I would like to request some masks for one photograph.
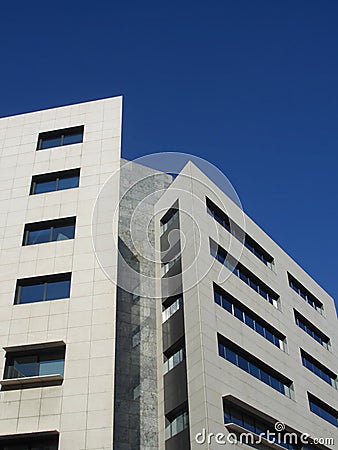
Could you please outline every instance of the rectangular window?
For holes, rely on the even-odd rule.
[[[68,218],[64,218],[47,221],[33,223],[27,224],[25,226],[23,242],[24,246],[37,244],[56,241],[74,239],[76,217],[70,217]]]
[[[257,415],[242,408],[224,398],[223,401],[224,422],[225,426],[232,424],[235,424],[250,432],[262,437],[270,435],[270,440],[273,440],[273,433],[277,433],[274,426],[277,421],[271,423],[262,419]],[[283,439],[284,432],[289,433],[285,430],[278,433],[274,442],[279,445],[289,450],[301,449],[296,442],[291,443],[287,442],[291,439],[286,437]],[[255,446],[250,444],[255,442],[254,439],[252,441],[248,440],[243,442],[248,442],[249,446]],[[299,439],[295,439],[295,434],[291,437],[295,440]],[[261,447],[262,443],[258,446]]]
[[[167,262],[163,263],[162,264],[162,276],[165,276],[169,271],[176,263],[176,262],[180,260],[180,256],[178,256],[178,257]]]
[[[189,426],[189,418],[187,410],[180,411],[170,415],[165,416],[165,440],[167,440],[178,434]]]
[[[84,126],[78,126],[69,128],[44,132],[40,133],[38,140],[37,150],[47,149],[61,146],[74,144],[83,142]]]
[[[19,434],[7,436],[0,436],[0,450],[58,450],[59,436],[59,432],[39,432],[35,433]]]
[[[293,382],[267,365],[232,342],[218,334],[218,341],[219,355],[225,359],[271,387],[289,398],[294,398],[293,389]]]
[[[46,173],[47,174],[36,175],[32,177],[30,195],[32,195],[50,192],[69,189],[76,188],[79,186],[80,169],[72,169],[58,172]]]
[[[169,210],[161,220],[161,224],[162,232],[163,233],[168,229],[170,228],[173,223],[178,222],[178,211],[177,207],[173,207],[169,209]]]
[[[303,366],[307,368],[320,378],[338,390],[338,384],[337,375],[335,374],[302,349],[300,349],[302,362]]]
[[[329,337],[328,337],[317,328],[315,326],[302,316],[296,311],[294,310],[295,321],[297,325],[298,326],[315,340],[328,350],[332,349],[331,348],[331,342]]]
[[[261,281],[256,276],[240,263],[235,260],[229,253],[214,241],[210,238],[210,254],[222,264],[234,273],[238,277],[255,291],[262,297],[271,304],[278,309],[279,307],[279,295]]]
[[[60,274],[50,275],[21,279],[17,280],[15,299],[15,304],[22,304],[27,303],[47,301],[61,299],[65,299],[70,297],[71,273],[62,273]]]
[[[274,260],[272,256],[266,251],[252,238],[240,228],[237,224],[233,223],[227,215],[216,205],[208,198],[206,196],[206,201],[207,211],[219,224],[229,232],[238,240],[245,245],[246,248],[251,252],[267,266],[271,269],[274,265]]]
[[[44,384],[47,376],[47,382],[54,381],[54,384],[59,384],[63,381],[65,356],[65,346],[64,342],[55,342],[53,343],[39,344],[16,347],[6,348],[6,360],[3,380],[1,381],[2,389],[15,389],[27,387],[37,387],[36,384]],[[50,378],[52,375],[52,381]]]
[[[182,308],[183,303],[183,299],[182,296],[177,296],[179,297],[174,297],[167,300],[165,303],[166,306],[163,306],[162,317],[162,323],[166,322],[169,318],[175,314],[178,310]]]
[[[323,304],[312,294],[299,282],[290,274],[288,272],[288,277],[289,285],[296,293],[312,307],[322,314],[323,314]]]
[[[168,355],[164,355],[163,371],[163,375],[164,375],[174,368],[185,359],[185,348],[180,348],[179,350],[172,354]]]
[[[310,394],[308,394],[308,396],[310,411],[336,427],[338,427],[338,411],[334,409],[330,406],[326,404],[322,401],[318,399]]]
[[[261,318],[254,313],[232,296],[214,283],[214,301],[237,318],[273,344],[284,351],[286,350],[286,337],[279,332]]]

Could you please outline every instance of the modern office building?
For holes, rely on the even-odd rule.
[[[334,449],[338,442],[338,337],[336,309],[332,298],[244,213],[240,207],[194,163],[188,162],[176,176],[120,158],[122,98],[116,97],[0,119],[1,158],[0,163],[0,278],[0,450],[177,450],[220,449],[230,445],[239,448],[314,450]]]

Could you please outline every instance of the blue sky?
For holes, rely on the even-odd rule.
[[[334,297],[338,299],[337,274],[338,243],[335,234],[338,227],[337,199],[338,127],[338,3],[333,0],[289,0],[277,1],[265,0],[175,1],[167,2],[151,1],[67,2],[49,3],[38,1],[32,2],[4,2],[0,16],[1,54],[0,116],[9,115],[120,94],[124,94],[123,156],[130,159],[149,153],[163,151],[187,152],[209,160],[225,173],[236,189],[246,212]]]

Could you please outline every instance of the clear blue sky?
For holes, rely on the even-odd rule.
[[[194,154],[209,160],[225,173],[234,185],[248,214],[261,226],[334,297],[338,298],[337,242],[338,216],[337,208],[338,118],[338,2],[334,0],[278,0],[160,1],[43,2],[38,0],[33,2],[3,2],[0,15],[1,55],[0,116],[9,115],[120,94],[124,96],[123,156],[130,159],[152,152],[165,151],[180,151]]]

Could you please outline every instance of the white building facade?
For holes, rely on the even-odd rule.
[[[0,371],[3,375],[0,396],[0,448],[38,448],[87,449],[112,448],[115,333],[115,308],[116,286],[107,279],[94,255],[92,241],[93,207],[101,187],[120,165],[121,119],[121,97],[111,99],[58,108],[1,119],[0,124],[2,146],[0,163],[1,221],[1,267],[0,344],[1,350]],[[116,271],[117,251],[111,243],[112,271]],[[117,184],[111,203],[118,203],[118,186]],[[116,222],[111,232],[118,235]]]
[[[116,97],[0,119],[1,158],[0,163],[0,278],[0,450],[137,450],[179,450],[218,449],[228,445],[244,448],[307,450],[334,449],[338,442],[338,342],[337,317],[333,299],[268,236],[214,183],[194,164],[188,163],[176,177],[121,159],[122,98]],[[145,251],[144,229],[154,252]],[[239,442],[244,433],[251,436],[251,442]],[[292,433],[294,441],[288,443],[285,433]],[[279,432],[273,443],[268,433]],[[128,266],[133,268],[133,276],[129,276]]]

